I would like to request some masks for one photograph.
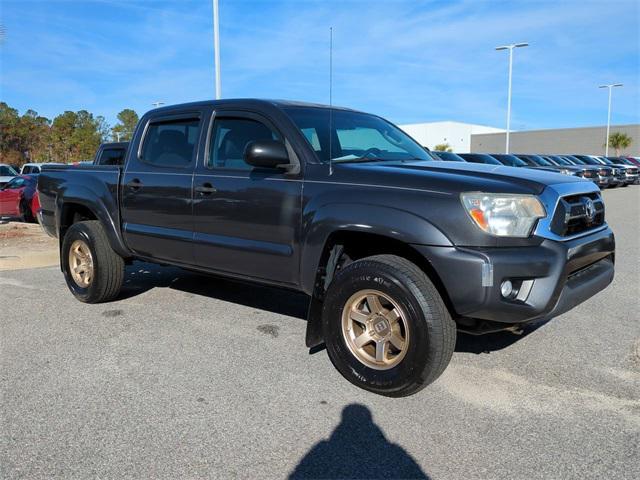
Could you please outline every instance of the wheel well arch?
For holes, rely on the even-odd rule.
[[[67,230],[75,223],[88,220],[97,220],[98,218],[96,214],[87,206],[79,203],[67,202],[62,205],[59,224],[59,237],[61,242]]]
[[[309,309],[306,342],[308,347],[314,347],[323,342],[321,327],[321,310],[325,292],[337,272],[346,265],[362,258],[382,254],[396,255],[412,262],[425,273],[438,291],[452,317],[456,318],[456,313],[448,293],[439,275],[429,260],[410,245],[397,239],[375,233],[346,230],[339,230],[333,232],[327,237],[319,260],[313,292]]]
[[[446,303],[450,301],[441,279],[431,263],[412,246],[397,239],[374,233],[344,230],[340,230],[330,234],[325,243],[321,257],[318,271],[327,266],[332,250],[342,247],[342,256],[336,260],[346,262],[342,264],[337,262],[336,266],[343,266],[353,261],[370,256],[382,254],[392,254],[406,259],[417,265],[425,273],[438,289]]]

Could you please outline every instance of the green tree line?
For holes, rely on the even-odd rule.
[[[97,116],[85,110],[64,112],[51,119],[41,116],[33,110],[28,110],[21,115],[17,109],[10,107],[6,102],[0,102],[0,163],[6,163],[19,167],[26,162],[55,162],[70,163],[92,159],[100,143],[110,140],[117,141],[129,141],[138,120],[138,114],[132,109],[124,109],[117,116],[118,122],[111,128],[102,116]]]

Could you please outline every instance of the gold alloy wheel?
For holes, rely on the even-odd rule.
[[[72,278],[77,285],[82,288],[87,288],[90,284],[94,275],[94,267],[92,255],[88,245],[82,240],[75,240],[72,244],[69,253],[69,267]]]
[[[342,331],[343,337],[350,351],[361,363],[370,368],[380,370],[386,370],[397,366],[405,356],[409,345],[409,331],[406,316],[395,301],[387,295],[377,290],[362,290],[351,296],[344,306],[342,316]]]

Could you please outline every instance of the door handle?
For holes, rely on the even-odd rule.
[[[198,194],[203,195],[208,195],[212,193],[214,193],[218,190],[216,188],[212,186],[212,184],[207,182],[200,186],[196,187],[195,186],[195,190]]]
[[[142,182],[138,179],[136,178],[127,183],[127,188],[128,186],[131,190],[135,191],[139,190],[142,186]]]

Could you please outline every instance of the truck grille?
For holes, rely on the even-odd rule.
[[[636,175],[638,172],[637,168],[631,167],[626,169],[628,175]]]
[[[620,180],[624,180],[626,175],[625,170],[626,169],[620,168],[613,168],[613,173],[614,177]]]
[[[591,192],[590,193],[578,194],[569,196],[561,197],[554,213],[550,228],[552,232],[560,236],[569,236],[581,233],[598,227],[604,224],[605,216],[605,207],[599,192]]]

